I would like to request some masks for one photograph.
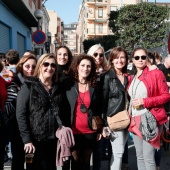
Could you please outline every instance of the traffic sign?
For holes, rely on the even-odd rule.
[[[41,44],[45,42],[46,38],[46,37],[45,33],[39,30],[35,31],[32,35],[32,40],[37,44]]]
[[[43,48],[44,46],[44,44],[34,44],[34,48]]]

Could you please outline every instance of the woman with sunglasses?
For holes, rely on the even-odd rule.
[[[126,142],[128,138],[128,130],[126,129],[120,130],[115,132],[110,130],[107,126],[107,117],[111,117],[115,114],[121,111],[125,110],[125,109],[128,104],[127,94],[126,90],[128,81],[127,74],[128,55],[124,48],[120,47],[114,47],[110,53],[110,56],[108,62],[108,72],[105,73],[103,89],[103,98],[104,96],[103,103],[103,110],[105,122],[106,122],[104,130],[106,129],[110,134],[110,139],[112,147],[112,154],[110,164],[110,169],[113,170],[120,170],[122,165],[122,159]],[[106,133],[103,133],[103,136],[106,137]]]
[[[11,143],[12,160],[12,164],[11,166],[12,170],[24,170],[25,155],[24,150],[24,146],[21,138],[16,119],[16,101],[18,92],[20,89],[26,78],[26,77],[33,76],[34,71],[36,66],[37,61],[34,55],[30,55],[26,56],[23,56],[20,60],[16,67],[16,75],[11,82],[7,88],[7,92],[8,94],[7,99],[5,105],[5,109],[9,119],[10,120],[8,124],[9,124],[9,140]]]
[[[156,170],[155,157],[154,159],[155,153],[155,148],[160,148],[160,133],[163,123],[167,121],[167,117],[164,109],[164,105],[170,98],[170,94],[169,94],[165,78],[162,72],[158,69],[150,70],[147,66],[148,62],[147,51],[143,48],[140,47],[133,50],[132,55],[132,60],[136,70],[135,75],[131,83],[128,91],[131,98],[130,111],[130,115],[132,115],[131,122],[129,129],[132,133],[133,138],[136,150],[138,170]],[[152,134],[154,135],[146,135],[143,130],[143,128],[146,123],[144,117],[149,115],[154,118],[152,118],[151,125],[158,126],[153,129]]]
[[[96,67],[94,59],[92,57],[85,54],[80,55],[73,59],[73,61],[70,67],[70,71],[69,74],[73,82],[69,88],[66,93],[71,109],[71,125],[74,136],[75,141],[75,145],[72,149],[72,155],[73,159],[71,165],[71,169],[74,170],[90,170],[90,160],[93,149],[96,143],[97,137],[97,132],[96,130],[92,130],[92,124],[91,120],[92,116],[96,116],[98,115],[100,116],[101,111],[99,103],[100,98],[98,96],[99,93],[97,88],[96,87]]]
[[[55,135],[56,131],[60,124],[59,114],[63,96],[60,91],[57,81],[57,73],[56,75],[57,68],[57,64],[55,55],[51,54],[43,54],[39,59],[35,68],[34,77],[27,78],[24,83],[24,84],[18,94],[17,101],[17,106],[16,115],[21,137],[24,144],[24,149],[25,153],[34,153],[34,156],[32,165],[31,170],[56,170],[56,158],[57,140]]]
[[[67,86],[69,86],[70,82],[70,78],[68,74],[69,68],[71,63],[73,59],[73,58],[72,54],[70,50],[67,46],[63,45],[57,48],[56,59],[57,57],[57,71],[59,80],[61,84],[61,86],[63,89],[64,94],[66,91]],[[64,126],[69,127],[71,126],[70,123],[71,110],[67,99],[65,95],[63,101],[65,105],[62,109],[61,113],[63,113],[60,116],[63,121],[62,122],[62,123]],[[70,168],[70,160],[68,160],[64,162],[64,167],[63,165],[62,170],[69,170]]]
[[[90,48],[87,53],[88,55],[92,56],[95,60],[97,67],[96,71],[97,77],[97,84],[98,88],[100,88],[101,95],[100,99],[102,98],[102,93],[103,79],[103,75],[105,71],[106,73],[107,67],[107,61],[104,53],[104,49],[100,44],[96,44],[91,47]],[[103,140],[98,140],[96,143],[96,144],[93,151],[93,170],[99,170],[101,166],[102,154],[102,148],[104,148],[104,153],[106,148],[101,146],[103,145],[101,144],[105,143],[101,141]],[[99,101],[103,102],[102,101],[102,100]]]

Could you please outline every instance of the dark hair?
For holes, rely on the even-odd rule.
[[[57,49],[56,56],[57,58],[57,53],[59,49],[64,48],[67,50],[68,56],[68,61],[65,66],[63,71],[65,72],[63,73],[68,73],[69,69],[70,66],[73,59],[73,56],[70,50],[67,46],[63,45],[59,46]]]
[[[96,83],[96,69],[97,67],[95,63],[95,59],[92,57],[86,54],[81,54],[77,56],[73,59],[73,60],[70,67],[69,74],[72,80],[78,82],[79,80],[77,67],[78,67],[81,61],[85,59],[86,60],[90,61],[91,63],[91,71],[88,77],[87,76],[87,81],[91,82],[90,83],[90,86],[94,86]]]
[[[6,60],[9,62],[7,63],[14,65],[12,64],[17,64],[19,61],[20,60],[18,51],[11,49],[6,53]]]
[[[122,73],[127,73],[128,58],[128,55],[126,51],[123,47],[118,46],[118,47],[113,48],[111,52],[110,51],[110,56],[108,60],[108,69],[109,69],[113,68],[114,70],[114,67],[112,61],[117,58],[117,57],[120,52],[124,52],[126,60],[126,64],[122,69]]]
[[[132,51],[131,56],[133,58],[136,51],[141,50],[143,50],[146,54],[147,56],[148,54],[148,53],[146,49],[142,47],[138,47],[136,48]],[[133,64],[132,72],[135,74],[137,73],[137,70],[135,65]]]
[[[151,58],[152,62],[150,61],[151,65],[156,65],[155,58],[152,52],[148,52],[148,57],[149,61]]]
[[[1,59],[0,62],[0,73],[3,69],[3,65]]]
[[[29,60],[30,59],[34,59],[37,63],[37,60],[34,55],[30,54],[30,55],[23,56],[18,63],[16,67],[16,73],[21,73],[22,77],[23,75],[23,64]]]
[[[157,53],[159,52],[154,51],[153,54],[155,58],[156,61],[156,59],[159,60],[161,63],[162,61],[162,57]]]

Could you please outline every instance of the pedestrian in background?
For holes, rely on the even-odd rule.
[[[128,55],[124,48],[120,47],[116,47],[112,49],[108,62],[108,73],[107,71],[104,78],[103,95],[104,96],[103,103],[103,109],[105,120],[105,125],[108,126],[107,121],[107,117],[111,117],[114,114],[124,110],[128,104],[127,93],[126,89],[127,89],[128,78],[127,77],[127,73]],[[120,170],[122,166],[122,159],[126,142],[128,138],[128,134],[129,134],[127,129],[120,130],[115,132],[112,132],[107,126],[107,131],[111,131],[110,133],[114,134],[114,138],[110,138],[112,149],[112,153],[110,165],[110,169],[113,170]],[[105,134],[105,130],[103,134],[105,138],[106,136],[107,138],[107,134]],[[118,109],[120,111],[115,111]]]
[[[4,160],[5,151],[5,147],[7,144],[8,139],[7,136],[7,127],[5,121],[4,113],[5,109],[5,104],[7,96],[6,85],[6,83],[4,79],[0,76],[0,87],[1,85],[0,90],[0,170],[3,170]],[[3,68],[3,65],[0,59],[0,72],[1,72]]]
[[[95,60],[95,62],[97,66],[96,72],[97,76],[97,87],[99,88],[99,92],[101,92],[100,98],[100,102],[103,102],[102,101],[102,95],[103,79],[103,75],[105,71],[106,73],[107,67],[107,61],[104,52],[104,48],[99,44],[95,44],[88,50],[87,55],[88,55],[92,56]],[[98,141],[97,141],[93,151],[93,170],[99,170],[101,168],[102,154],[102,148],[105,148],[103,149],[103,153],[104,155],[106,151],[105,150],[107,146],[106,145],[102,147],[103,144],[107,144],[103,142],[102,143],[102,139]],[[102,103],[100,103],[101,106]]]
[[[161,64],[162,66],[162,57],[157,53],[159,52],[154,51],[153,54],[155,58],[155,61],[158,68]]]
[[[129,94],[131,98],[130,113],[132,115],[131,122],[129,129],[133,134],[132,135],[134,143],[136,150],[138,170],[144,170],[142,169],[151,170],[156,170],[155,157],[155,148],[160,148],[160,133],[163,122],[164,123],[168,120],[164,109],[164,105],[170,98],[170,97],[164,75],[157,69],[149,71],[149,68],[147,66],[148,61],[147,52],[144,48],[139,47],[134,49],[132,53],[132,60],[134,65],[136,69],[135,75],[130,85],[129,90]],[[142,127],[148,127],[152,128],[152,132],[146,133]],[[145,119],[147,120],[148,115],[151,120],[147,122]]]
[[[59,119],[59,113],[62,106],[62,100],[63,96],[59,87],[57,77],[57,64],[55,55],[51,54],[43,54],[39,59],[35,68],[34,77],[31,77],[25,80],[24,84],[21,89],[18,93],[17,102],[17,106],[16,115],[19,128],[20,132],[24,145],[24,149],[25,153],[34,153],[34,156],[32,166],[32,170],[56,170],[56,158],[57,140],[55,135],[57,128],[61,125],[61,121]]]
[[[16,118],[16,103],[18,92],[20,89],[26,78],[26,77],[33,76],[37,61],[34,55],[29,55],[27,56],[23,56],[19,62],[16,67],[16,71],[15,75],[10,83],[7,88],[7,92],[8,94],[7,99],[5,105],[5,109],[9,119],[8,127],[9,129],[9,141],[11,142],[12,162],[11,169],[14,170],[24,170],[25,154],[24,149],[24,145],[21,138]]]
[[[97,136],[97,131],[92,129],[92,116],[101,116],[101,109],[99,103],[100,101],[98,89],[96,87],[96,66],[95,61],[92,57],[85,54],[83,54],[76,57],[73,61],[71,65],[69,74],[73,82],[66,92],[67,96],[71,109],[71,125],[74,136],[75,141],[75,145],[72,149],[72,154],[73,158],[71,164],[71,170],[90,170],[90,161],[91,155],[96,144]]]

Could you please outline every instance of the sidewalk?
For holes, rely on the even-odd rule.
[[[129,147],[128,145],[129,151],[129,164],[130,170],[137,170],[137,163],[135,149],[132,139],[129,139]],[[165,151],[163,150],[165,149],[161,148],[162,152],[162,156],[161,161],[160,170],[170,170],[170,148],[169,146],[169,150]],[[4,170],[11,170],[11,168],[6,168],[5,166]],[[57,170],[62,170],[62,168],[61,167],[57,167]],[[101,169],[103,170],[107,170],[106,167],[105,169]],[[103,161],[103,165],[105,162],[106,161]]]

